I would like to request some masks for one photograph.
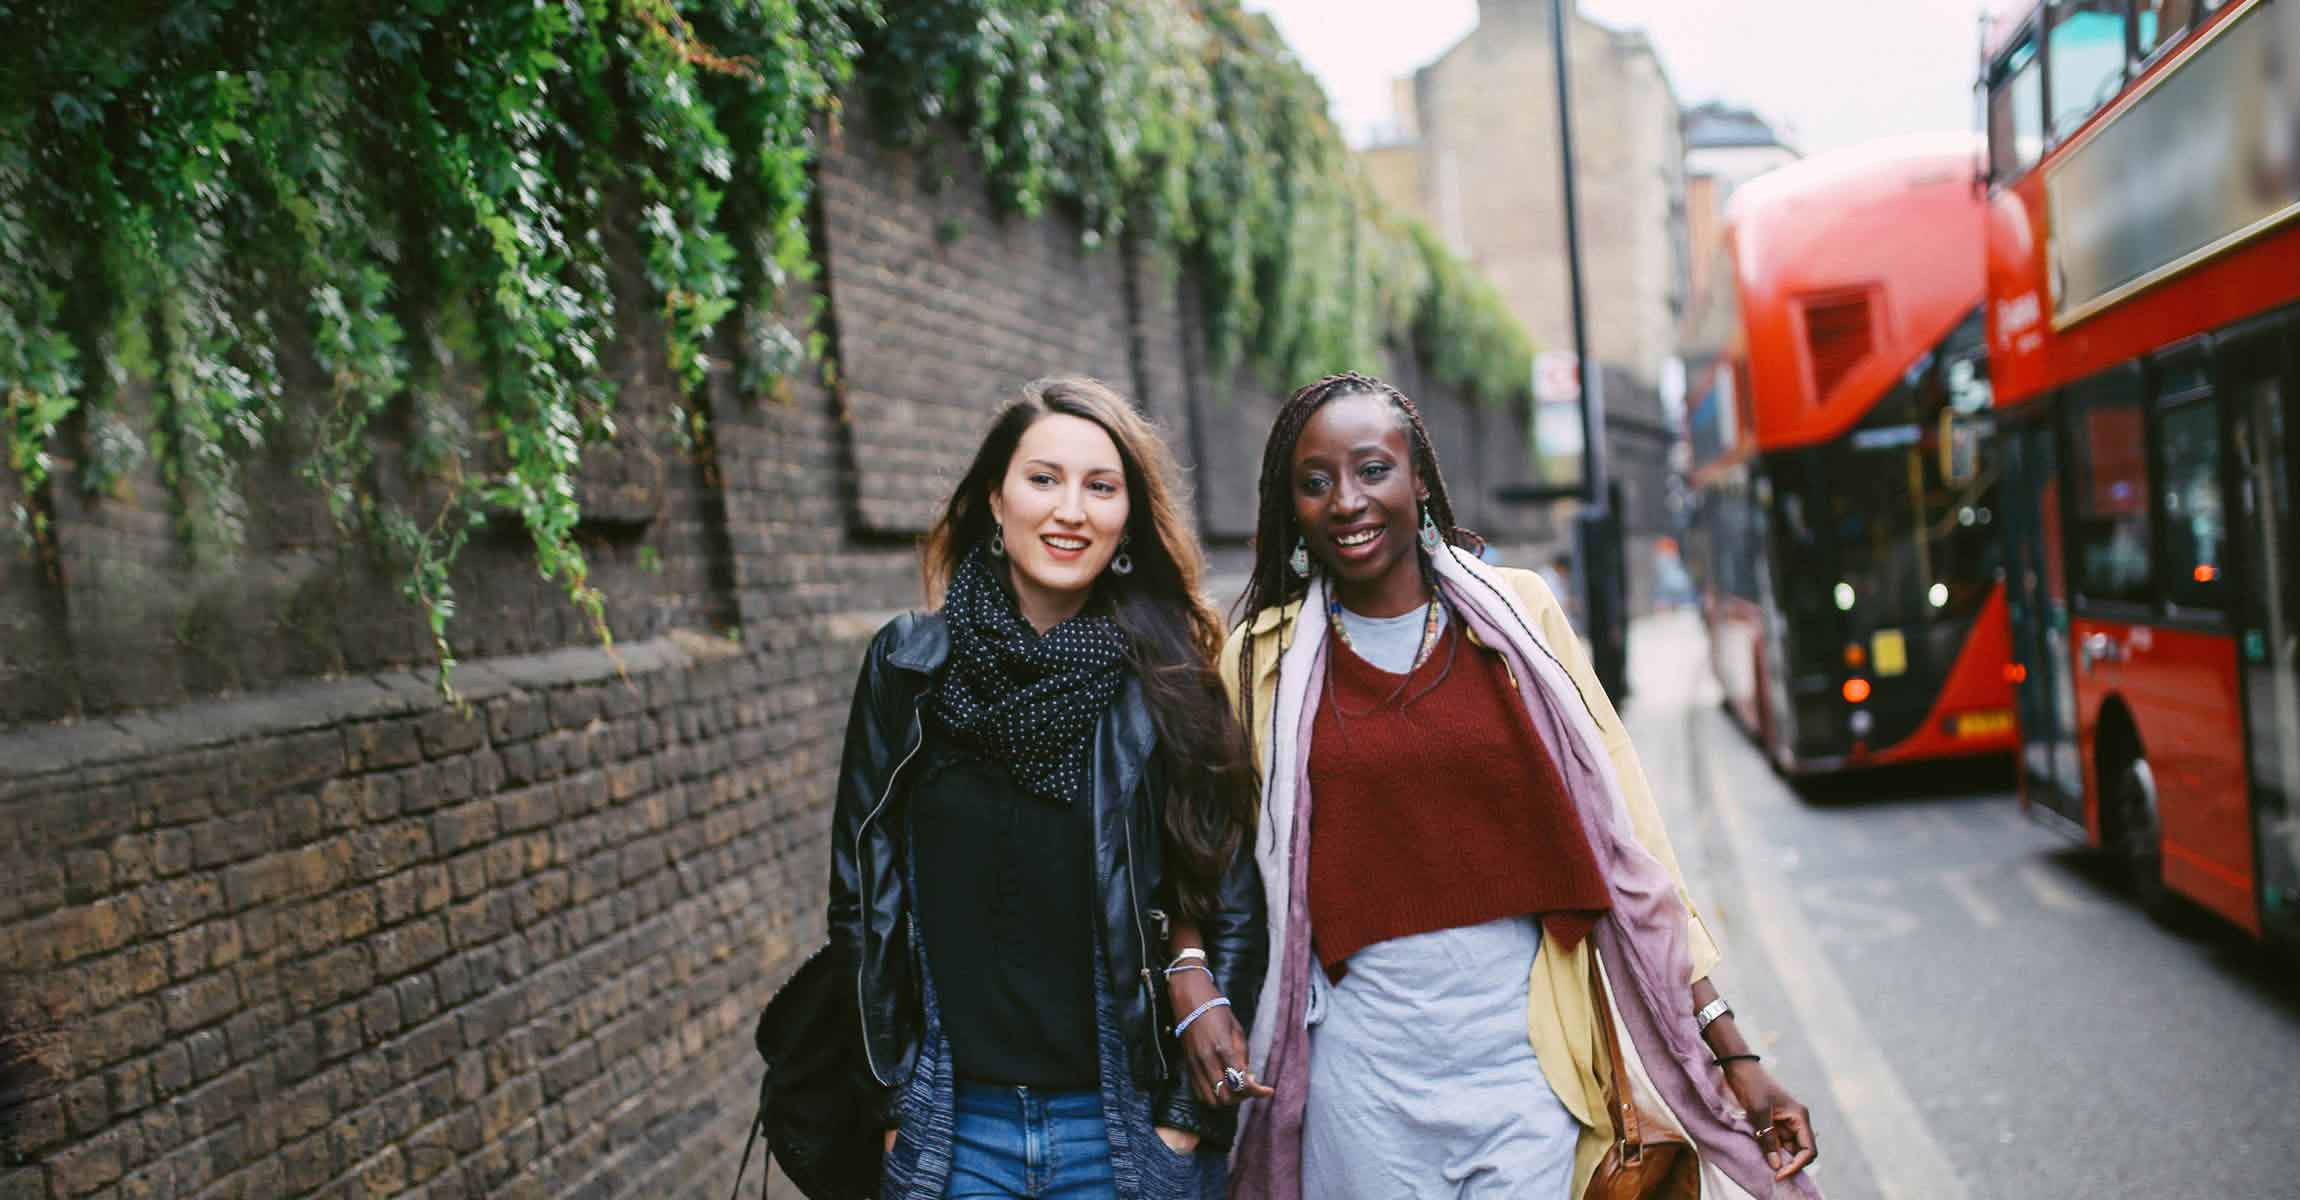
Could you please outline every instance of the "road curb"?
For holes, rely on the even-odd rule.
[[[1908,1092],[1865,1027],[1853,997],[1826,958],[1793,895],[1766,870],[1772,860],[1741,803],[1720,783],[1707,746],[1715,710],[1698,702],[1687,709],[1686,734],[1697,797],[1717,819],[1735,866],[1727,886],[1737,892],[1745,929],[1757,940],[1800,1024],[1803,1036],[1818,1050],[1818,1065],[1872,1172],[1879,1193],[1895,1200],[1966,1200],[1968,1192]]]

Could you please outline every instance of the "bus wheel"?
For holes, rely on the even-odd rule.
[[[2137,905],[2151,917],[2162,921],[2172,916],[2173,898],[2163,879],[2161,821],[2152,771],[2144,758],[2130,760],[2116,780],[2115,807],[2117,818],[2115,849]]]

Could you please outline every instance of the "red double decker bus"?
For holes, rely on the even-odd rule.
[[[2121,855],[2140,899],[2154,909],[2179,894],[2256,934],[2300,935],[2300,534],[2295,533],[2300,412],[2300,5],[2287,0],[2055,0],[2000,17],[1985,62],[1989,133],[1988,347],[2005,469],[2001,502],[2022,723],[2023,807],[2036,816]]]
[[[1746,183],[1728,204],[1718,285],[1694,320],[1724,349],[1692,371],[1687,433],[1694,459],[1690,562],[1701,578],[1715,664],[1733,712],[1788,774],[2010,751],[2015,743],[2005,615],[1995,556],[1993,481],[1982,444],[1990,406],[1980,310],[1984,199],[1973,184],[1981,143],[1963,134],[1902,138],[1798,162]]]

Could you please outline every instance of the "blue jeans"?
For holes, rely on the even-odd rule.
[[[1115,1193],[1112,1158],[1099,1091],[1091,1090],[1057,1092],[963,1082],[957,1083],[951,1172],[944,1200],[1103,1200]]]

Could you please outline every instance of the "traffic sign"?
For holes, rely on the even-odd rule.
[[[1536,400],[1546,403],[1570,403],[1580,398],[1580,376],[1577,357],[1570,351],[1549,350],[1538,352],[1533,360],[1533,389]]]

